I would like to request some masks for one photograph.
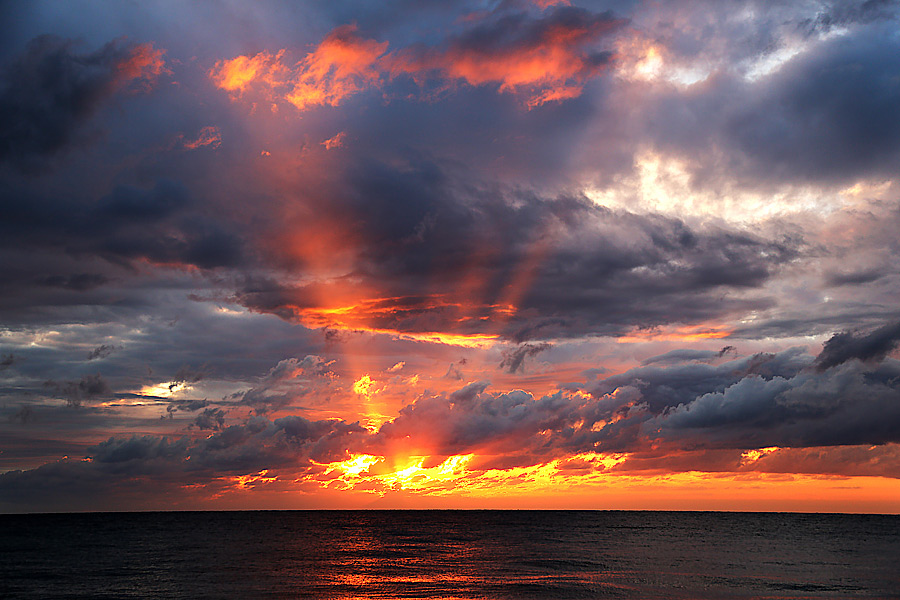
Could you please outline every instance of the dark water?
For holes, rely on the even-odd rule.
[[[99,514],[0,516],[0,598],[582,598],[900,598],[900,517],[868,515],[538,511],[331,511],[323,512],[237,512]]]

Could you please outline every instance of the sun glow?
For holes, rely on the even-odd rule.
[[[329,464],[325,475],[338,471],[347,476],[354,477],[358,477],[363,473],[368,472],[373,465],[384,460],[384,457],[376,456],[365,454],[356,454],[347,460]]]
[[[369,397],[374,393],[372,389],[374,382],[367,373],[355,381],[352,387],[354,393],[362,396]]]
[[[515,307],[507,303],[483,306],[470,306],[460,303],[446,301],[437,296],[424,299],[399,297],[383,297],[362,299],[348,304],[327,307],[309,307],[287,306],[301,323],[310,328],[326,328],[331,330],[389,335],[405,340],[433,343],[470,348],[488,348],[501,338],[498,333],[462,333],[457,329],[482,329],[515,313]],[[441,331],[416,330],[419,320],[430,314],[446,322],[449,330]],[[486,312],[493,316],[478,317],[475,313]]]

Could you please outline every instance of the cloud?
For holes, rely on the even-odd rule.
[[[192,140],[188,140],[181,136],[184,149],[189,150],[194,150],[205,147],[216,148],[222,144],[222,138],[220,132],[216,126],[206,126],[200,130],[196,139]]]
[[[806,370],[780,375],[753,373],[729,380],[717,389],[710,388],[688,400],[661,410],[653,420],[644,425],[644,431],[654,432],[663,439],[691,440],[695,446],[702,443],[712,447],[820,446],[864,444],[881,444],[900,441],[894,432],[900,418],[900,411],[896,405],[898,362],[888,361],[873,369],[866,369],[859,363],[851,363],[822,372]]]
[[[87,360],[93,360],[106,358],[112,354],[115,351],[122,348],[112,345],[103,344],[93,349],[88,355]]]
[[[900,363],[887,359],[874,368],[851,362],[822,373],[806,368],[814,358],[795,349],[776,354],[747,356],[714,366],[695,363],[666,367],[640,367],[600,380],[589,394],[558,392],[538,398],[524,391],[488,392],[488,382],[474,382],[450,393],[422,395],[374,432],[339,420],[311,421],[294,415],[272,420],[257,416],[225,428],[223,409],[207,408],[194,423],[213,432],[208,438],[171,440],[164,436],[114,437],[89,449],[87,461],[64,460],[27,471],[13,471],[0,475],[0,490],[8,507],[39,500],[43,506],[65,501],[80,505],[98,493],[127,494],[132,485],[146,493],[148,501],[159,503],[170,490],[188,485],[199,494],[236,489],[227,481],[267,470],[270,477],[300,481],[323,471],[317,464],[346,460],[356,453],[387,455],[401,447],[404,453],[441,458],[476,453],[479,458],[468,467],[476,471],[546,464],[558,458],[593,452],[622,454],[611,471],[624,473],[690,471],[745,471],[897,476],[895,454],[900,413],[896,403]],[[289,378],[301,361],[293,360],[271,369],[268,379]],[[884,456],[885,463],[875,469],[873,456]]]
[[[82,376],[80,380],[60,382],[49,380],[45,383],[45,387],[51,388],[57,396],[66,400],[66,406],[79,407],[86,403],[93,402],[99,399],[109,399],[112,395],[112,390],[109,383],[98,373],[96,374]]]
[[[249,406],[259,415],[282,408],[315,392],[322,392],[329,386],[331,373],[325,360],[315,355],[309,355],[301,359],[293,358],[282,360],[265,375],[260,380],[257,385],[243,392],[237,393],[232,396],[239,404]]]
[[[900,344],[900,322],[887,324],[866,334],[844,332],[836,334],[826,341],[822,350],[816,360],[816,368],[822,371],[854,359],[865,361],[876,361],[882,359]]]
[[[346,136],[346,132],[340,132],[332,137],[322,142],[322,145],[328,150],[342,147]]]
[[[100,198],[42,196],[14,183],[0,193],[0,198],[7,208],[7,216],[0,228],[5,237],[4,248],[66,249],[69,253],[101,257],[113,263],[138,261],[209,268],[237,264],[243,260],[243,243],[230,226],[215,217],[205,215],[183,184],[162,178],[149,188],[120,184]],[[110,278],[102,273],[77,273],[49,276],[40,280],[41,284],[77,290],[86,290],[106,284]]]
[[[900,118],[892,108],[900,99],[900,91],[891,83],[900,73],[900,42],[895,35],[896,22],[876,19],[855,26],[842,33],[800,43],[792,57],[779,63],[766,75],[749,79],[735,67],[734,60],[711,72],[707,79],[686,89],[668,84],[636,84],[630,92],[623,90],[622,100],[642,107],[630,114],[640,115],[641,137],[669,156],[689,157],[690,171],[697,183],[714,186],[737,180],[742,188],[757,186],[770,190],[782,183],[830,185],[854,183],[864,177],[893,177],[900,159]],[[755,55],[760,51],[732,41],[729,47],[725,30],[708,42],[713,48],[728,47]],[[771,35],[773,44],[791,43],[772,33],[742,31],[747,44],[756,44]],[[722,157],[728,157],[728,167],[721,164]]]
[[[107,100],[119,92],[145,92],[152,88],[160,75],[167,72],[162,57],[164,51],[154,48],[152,44],[128,44],[115,40],[90,54],[78,54],[72,41],[46,35],[33,39],[24,53],[5,67],[0,76],[0,160],[31,170],[41,165],[43,159],[63,150],[76,140],[81,128]]]
[[[706,362],[720,356],[718,352],[706,350],[686,349],[679,349],[670,351],[664,354],[651,357],[642,361],[643,365],[655,364],[660,363],[666,364],[687,362],[691,361]]]
[[[198,414],[194,421],[190,427],[196,427],[201,430],[213,430],[218,431],[224,428],[226,412],[220,408],[205,408],[202,413]]]
[[[675,323],[699,323],[767,305],[769,300],[743,293],[763,286],[784,264],[800,255],[799,243],[791,238],[769,239],[720,225],[693,227],[676,218],[608,209],[580,196],[541,197],[534,193],[466,180],[450,167],[422,161],[396,165],[367,161],[343,171],[340,183],[323,185],[322,192],[341,219],[313,225],[309,219],[286,221],[272,257],[294,271],[320,264],[353,277],[319,281],[300,287],[255,280],[233,298],[249,308],[297,320],[309,326],[413,333],[494,334],[517,342],[590,334],[623,335],[635,327],[651,327]],[[343,243],[333,250],[300,244],[332,224]]]
[[[8,420],[12,423],[18,422],[24,425],[33,422],[35,419],[33,407],[26,405],[22,405],[16,413],[10,416]]]
[[[858,363],[821,373],[808,369],[814,358],[796,349],[775,354],[755,355],[713,365],[693,363],[668,367],[640,367],[600,380],[589,389],[592,396],[559,392],[537,399],[524,391],[486,392],[487,382],[472,383],[448,395],[425,396],[401,410],[399,416],[382,426],[372,443],[389,446],[402,440],[412,451],[446,456],[471,453],[496,456],[507,465],[535,465],[563,455],[582,452],[647,452],[661,444],[665,453],[689,452],[700,449],[745,449],[769,447],[807,447],[899,443],[900,409],[897,405],[899,362],[890,361],[866,370]]]
[[[500,92],[524,90],[531,95],[526,102],[531,108],[544,103],[578,97],[585,81],[598,75],[612,59],[612,52],[595,48],[598,42],[622,25],[622,21],[607,13],[595,14],[583,8],[560,6],[536,16],[524,12],[508,14],[501,12],[498,16],[476,24],[471,30],[450,39],[438,47],[419,45],[394,51],[387,61],[392,77],[407,73],[417,79],[436,77],[452,81],[461,80],[473,85],[498,84]]]
[[[542,352],[553,347],[548,343],[531,344],[527,343],[518,345],[515,349],[503,352],[503,358],[498,368],[505,369],[510,373],[515,373],[524,370],[524,362],[527,357],[533,357]]]
[[[15,470],[0,474],[0,496],[4,510],[20,509],[24,506],[40,506],[46,510],[100,510],[115,507],[122,501],[138,500],[137,505],[147,507],[178,504],[185,485],[204,489],[210,497],[239,486],[231,477],[271,470],[295,477],[315,468],[312,462],[330,462],[349,458],[347,447],[356,446],[355,438],[367,436],[367,431],[358,425],[334,420],[310,421],[294,415],[273,421],[258,417],[216,431],[207,438],[193,441],[186,437],[174,440],[166,436],[135,435],[128,437],[112,437],[90,448],[86,460],[59,460],[28,471]]]
[[[387,50],[388,43],[362,39],[358,36],[356,25],[343,25],[330,32],[314,51],[306,56],[298,65],[299,71],[292,82],[293,86],[286,96],[286,100],[302,111],[311,106],[322,105],[337,106],[346,97],[356,93],[374,84],[379,80],[380,74],[375,65],[376,61]]]
[[[338,106],[345,98],[378,84],[381,76],[375,62],[386,50],[388,43],[360,38],[355,25],[343,25],[334,29],[319,43],[315,50],[292,66],[285,65],[286,49],[276,53],[262,52],[252,56],[241,56],[217,62],[208,75],[220,89],[240,95],[254,88],[260,89],[264,96],[272,100],[283,99],[301,111],[322,105]]]
[[[315,3],[297,20],[294,8],[160,11],[127,3],[62,10],[16,9],[16,27],[0,40],[0,198],[1,432],[3,469],[27,469],[2,479],[14,495],[64,504],[78,494],[126,507],[184,496],[209,498],[245,485],[319,486],[328,461],[366,452],[400,464],[404,457],[474,454],[465,469],[590,463],[578,454],[615,453],[618,472],[665,473],[666,469],[788,473],[793,459],[808,472],[843,475],[896,473],[898,279],[896,2],[804,3],[594,3],[584,8],[515,0],[490,4],[465,2]],[[376,379],[367,404],[351,388],[366,372]],[[291,412],[344,417],[343,421],[292,420]],[[379,431],[356,429],[356,415],[384,425]],[[826,341],[818,358],[793,345]],[[94,457],[30,468],[65,455]],[[29,39],[42,30],[61,37]]]
[[[293,66],[289,64],[286,48],[275,53],[264,51],[253,56],[245,55],[217,62],[208,74],[216,86],[238,97],[256,87],[269,100],[284,100],[302,112],[320,106],[338,106],[348,97],[369,89],[384,87],[397,78],[408,76],[423,86],[430,80],[438,80],[441,88],[463,81],[474,86],[496,84],[500,92],[524,92],[528,108],[578,97],[586,81],[599,75],[612,58],[612,51],[596,48],[597,44],[624,23],[609,13],[595,14],[583,8],[561,6],[536,14],[529,12],[510,12],[502,7],[481,21],[474,21],[469,30],[434,45],[419,43],[388,51],[389,42],[364,38],[354,24],[337,26],[309,53]],[[431,94],[419,92],[426,99]]]
[[[261,52],[253,56],[238,56],[232,59],[218,61],[208,74],[211,79],[219,88],[240,95],[252,85],[261,83],[271,87],[282,85],[286,73],[285,69],[280,63],[283,52],[274,55],[267,52]]]

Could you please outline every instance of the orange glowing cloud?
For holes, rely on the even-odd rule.
[[[444,46],[430,47],[419,45],[388,52],[388,42],[362,38],[353,24],[336,27],[311,53],[293,65],[286,64],[286,49],[276,53],[266,52],[217,62],[208,74],[217,86],[238,96],[254,86],[265,88],[302,111],[318,106],[338,106],[346,98],[367,89],[380,87],[386,81],[406,74],[419,82],[436,77],[450,83],[462,81],[471,85],[499,84],[499,92],[523,93],[527,94],[526,106],[530,109],[549,102],[557,102],[580,96],[585,81],[600,74],[611,57],[610,53],[597,51],[591,46],[620,23],[603,15],[594,15],[574,9],[572,14],[560,14],[558,10],[540,19],[511,25],[503,20],[487,25],[502,42],[484,43],[485,31],[452,40]],[[543,8],[560,2],[541,2]]]
[[[171,73],[166,67],[163,58],[165,50],[154,48],[152,43],[137,44],[131,48],[127,57],[116,65],[115,70],[116,81],[122,86],[130,87],[139,92],[145,92],[151,89],[161,75]]]
[[[299,69],[293,80],[293,89],[285,96],[286,100],[301,110],[318,105],[326,105],[336,106],[346,97],[377,83],[380,77],[376,64],[377,59],[386,51],[388,43],[362,39],[356,34],[356,25],[346,25],[337,28],[330,33],[313,52],[309,54],[296,65]]]
[[[376,61],[387,49],[388,43],[364,39],[357,35],[355,26],[347,25],[336,28],[320,43],[316,49],[294,65],[287,64],[287,51],[283,49],[276,53],[261,52],[253,56],[241,56],[217,62],[209,72],[209,76],[217,87],[232,93],[236,97],[252,89],[260,89],[274,98],[280,97],[302,111],[312,107],[324,105],[337,106],[346,97],[378,84],[381,74],[376,66]]]
[[[343,141],[346,136],[345,132],[341,132],[321,143],[328,150],[341,147],[343,146]]]
[[[209,72],[209,76],[219,88],[238,95],[242,94],[253,84],[262,84],[273,87],[283,84],[287,71],[281,63],[285,50],[283,50],[274,55],[268,52],[261,52],[253,56],[238,56],[232,59],[217,62]]]
[[[203,127],[196,139],[192,140],[183,140],[183,148],[190,150],[194,150],[203,147],[217,148],[221,143],[222,139],[218,128],[214,126]]]
[[[498,84],[500,92],[515,92],[524,91],[530,96],[525,105],[532,108],[548,102],[566,100],[580,95],[584,82],[600,73],[610,58],[608,53],[592,51],[589,47],[618,25],[617,21],[605,18],[589,18],[577,13],[571,18],[557,18],[553,16],[525,27],[520,24],[515,26],[523,30],[512,35],[503,29],[511,27],[503,22],[495,24],[494,36],[499,39],[514,37],[505,43],[486,43],[479,37],[457,39],[444,49],[414,47],[398,51],[387,60],[392,77],[407,73],[419,80],[434,74],[450,80],[461,80],[471,85]]]
[[[549,102],[560,102],[564,100],[578,97],[582,91],[581,86],[564,86],[546,90],[530,98],[526,103],[529,108],[533,108]]]

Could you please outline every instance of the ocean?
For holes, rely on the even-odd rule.
[[[117,513],[0,515],[0,598],[248,598],[504,598],[618,598],[622,599],[685,598],[900,598],[900,516],[769,513],[571,511],[398,511],[297,511]]]

